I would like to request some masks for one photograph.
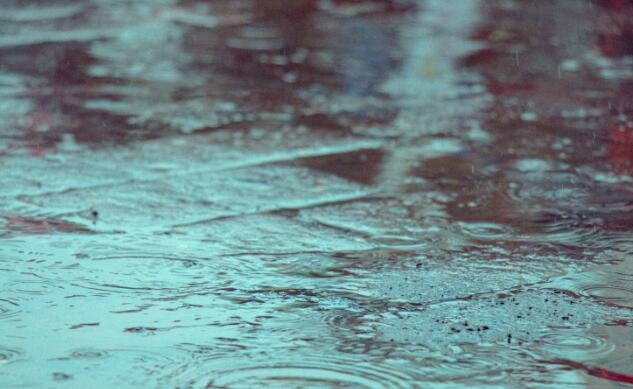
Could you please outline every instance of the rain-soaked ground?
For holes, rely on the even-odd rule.
[[[57,388],[162,388],[345,387],[392,388],[525,387],[619,387],[633,383],[633,3],[628,0],[489,1],[485,0],[291,0],[1,0],[0,17],[0,387]]]

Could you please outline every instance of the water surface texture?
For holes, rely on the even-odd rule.
[[[633,2],[626,0],[489,1],[479,0],[261,0],[3,0],[0,9],[0,388],[477,388],[624,387],[633,383]]]

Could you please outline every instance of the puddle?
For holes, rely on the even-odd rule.
[[[255,387],[526,387],[613,387],[631,382],[633,245],[630,235],[633,195],[633,65],[630,35],[633,6],[624,1],[503,2],[419,0],[235,1],[231,0],[83,1],[58,0],[48,3],[9,1],[0,17],[0,313],[0,387]]]

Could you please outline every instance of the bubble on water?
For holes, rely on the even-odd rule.
[[[99,359],[108,358],[111,354],[106,350],[93,349],[87,348],[82,349],[76,349],[68,352],[68,357],[63,357],[60,359]]]

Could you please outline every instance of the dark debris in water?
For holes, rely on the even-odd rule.
[[[412,342],[426,345],[432,348],[445,350],[454,345],[489,343],[502,343],[522,345],[526,343],[536,343],[553,328],[573,333],[597,324],[603,324],[611,317],[625,316],[631,314],[626,310],[620,310],[602,305],[587,298],[575,298],[559,291],[537,290],[526,290],[496,296],[475,298],[437,303],[409,312],[401,312],[399,317],[388,317],[379,327],[384,338],[401,342]]]
[[[91,323],[81,323],[70,326],[70,329],[76,329],[84,327],[100,326],[98,322],[93,322]]]

